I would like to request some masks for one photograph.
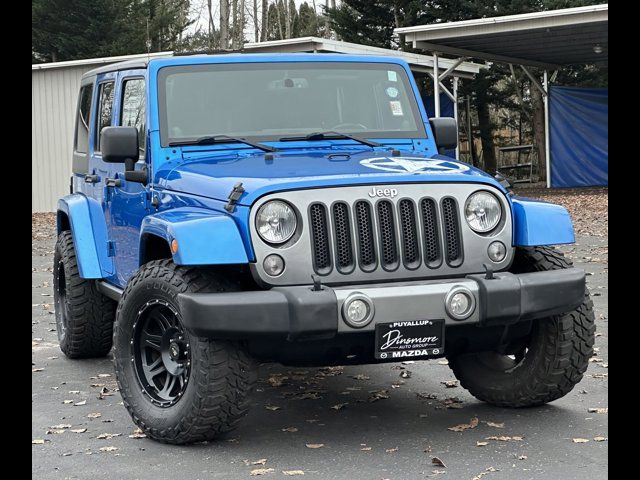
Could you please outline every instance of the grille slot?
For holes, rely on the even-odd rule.
[[[420,250],[417,231],[417,223],[414,203],[410,200],[404,199],[399,202],[400,223],[402,238],[403,260],[407,268],[414,269],[420,267]]]
[[[375,249],[375,245],[371,207],[369,203],[364,201],[358,201],[355,205],[356,226],[358,242],[358,255],[361,269],[365,271],[371,271],[375,269],[377,260]]]
[[[437,268],[441,263],[441,250],[437,222],[437,211],[436,202],[432,199],[423,199],[420,205],[423,224],[423,232],[424,252],[425,264],[431,268]]]
[[[380,255],[383,268],[389,270],[393,270],[398,267],[398,252],[393,209],[393,205],[390,201],[384,200],[377,203],[377,215],[379,226],[380,243],[381,253]]]
[[[335,236],[336,260],[336,268],[341,272],[350,272],[355,265],[354,260],[351,227],[349,215],[349,207],[344,203],[337,203],[332,206],[333,221]]]
[[[449,265],[453,267],[459,266],[462,262],[462,248],[460,235],[459,220],[456,201],[452,198],[448,197],[442,200],[442,206],[446,254],[446,260]]]
[[[315,203],[311,205],[309,210],[310,216],[310,226],[311,230],[312,246],[314,254],[314,268],[316,272],[323,274],[331,272],[331,260],[327,219],[327,211],[324,205]]]

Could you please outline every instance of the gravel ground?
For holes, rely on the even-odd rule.
[[[116,390],[111,358],[71,362],[58,349],[52,306],[51,261],[54,239],[53,215],[37,215],[33,217],[32,242],[32,440],[32,477],[59,479],[92,478],[179,478],[183,479],[250,478],[264,472],[264,478],[290,478],[284,472],[296,472],[312,478],[393,479],[441,478],[479,480],[546,479],[607,479],[608,460],[608,257],[607,236],[606,189],[564,193],[527,190],[524,195],[561,203],[574,213],[578,243],[562,248],[578,267],[586,269],[595,305],[598,331],[596,341],[597,352],[583,381],[566,397],[541,408],[514,410],[495,408],[478,401],[453,382],[454,377],[442,359],[397,365],[374,365],[327,369],[295,369],[274,365],[261,365],[259,387],[253,398],[253,408],[239,429],[224,440],[185,447],[163,445],[138,436]],[[456,433],[448,428],[463,424],[475,425],[478,418],[477,426]],[[585,213],[586,207],[599,213]]]

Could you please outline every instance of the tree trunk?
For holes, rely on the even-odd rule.
[[[283,13],[281,8],[282,2],[279,2],[275,4],[276,8],[276,11],[277,15],[276,16],[278,23],[279,39],[281,40],[285,38],[284,35],[284,31],[282,23],[282,13]]]
[[[544,103],[541,91],[533,85],[531,85],[531,95],[533,111],[533,117],[532,122],[534,141],[537,150],[538,166],[538,175],[540,181],[546,179],[546,160],[545,137],[544,108]]]
[[[495,175],[497,168],[497,164],[495,154],[495,147],[493,139],[493,128],[490,115],[489,105],[481,95],[476,96],[476,107],[478,115],[478,119],[482,146],[484,165],[484,169],[488,174]]]
[[[285,18],[285,38],[290,39],[292,36],[291,31],[292,21],[292,17],[288,0],[284,0],[283,3],[284,12]]]
[[[257,43],[260,41],[260,31],[258,17],[258,0],[253,0],[253,13],[254,35],[254,42]]]
[[[220,48],[224,50],[224,49],[228,49],[229,45],[229,0],[220,0]]]
[[[262,18],[261,25],[261,30],[260,41],[264,42],[267,40],[267,36],[269,27],[268,14],[269,5],[268,0],[262,0],[262,10],[261,14]]]

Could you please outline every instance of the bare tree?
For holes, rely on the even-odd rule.
[[[253,13],[254,35],[254,40],[256,43],[260,41],[260,29],[258,19],[258,0],[253,0]]]
[[[227,49],[229,46],[229,0],[220,0],[220,49]]]
[[[269,27],[269,17],[268,12],[269,8],[269,4],[268,0],[262,0],[262,9],[261,34],[260,41],[266,41]]]

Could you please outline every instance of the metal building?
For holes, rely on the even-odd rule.
[[[171,56],[174,52],[162,52],[148,55],[144,54],[32,65],[32,212],[50,212],[55,210],[58,199],[69,192],[75,112],[80,79],[85,72],[102,65],[125,60]],[[323,52],[349,54],[398,56],[408,62],[415,73],[433,75],[433,60],[432,56],[397,51],[314,37],[306,37],[277,41],[245,44],[243,51],[253,53],[319,53]],[[441,57],[439,66],[457,82],[457,78],[471,78],[484,66],[476,63],[450,60]]]

